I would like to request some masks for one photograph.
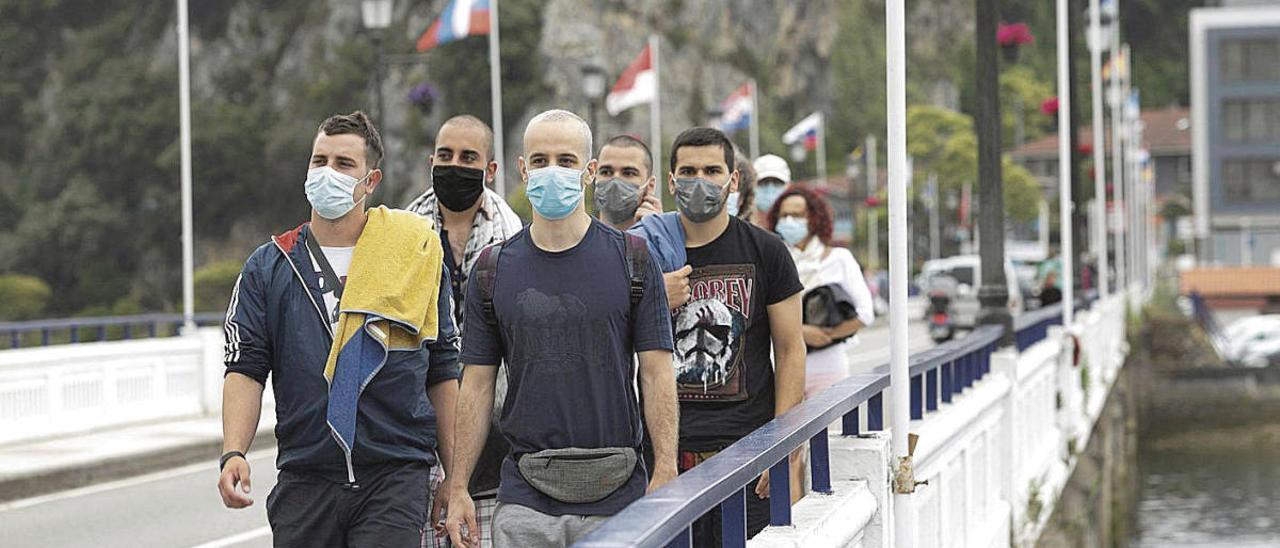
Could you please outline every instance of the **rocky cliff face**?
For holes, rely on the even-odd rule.
[[[544,5],[537,51],[543,70],[539,76],[548,93],[532,100],[522,113],[507,110],[507,165],[514,166],[524,125],[536,113],[549,108],[565,108],[586,116],[590,113],[589,100],[582,92],[581,67],[590,63],[605,68],[609,86],[643,48],[651,31],[659,34],[663,138],[668,144],[680,129],[707,122],[709,111],[731,92],[749,79],[748,73],[769,74],[759,85],[776,102],[813,108],[827,102],[827,67],[836,37],[835,0],[796,2],[773,0],[651,0],[640,2],[613,0],[551,0]],[[611,118],[599,103],[595,127],[597,141],[618,133],[633,133],[649,139],[648,108],[641,106]],[[512,170],[507,171],[509,185],[518,183]],[[442,111],[451,112],[447,101]]]

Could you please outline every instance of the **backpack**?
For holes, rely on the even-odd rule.
[[[498,263],[504,242],[485,247],[477,259],[477,264],[474,276],[479,285],[483,313],[485,322],[490,325],[498,325],[493,301]],[[639,236],[624,232],[626,267],[630,290],[629,294],[630,304],[633,308],[639,303],[644,293],[644,274],[648,266],[649,256],[648,245],[645,239]]]

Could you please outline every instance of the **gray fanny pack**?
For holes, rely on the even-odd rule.
[[[609,447],[592,449],[574,448],[550,449],[522,455],[517,460],[517,466],[521,474],[530,485],[542,493],[558,501],[573,504],[580,504],[596,502],[604,499],[627,483],[631,476],[637,463],[636,449],[625,447]]]

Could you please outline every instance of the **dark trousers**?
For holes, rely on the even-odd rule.
[[[277,483],[267,499],[267,512],[276,548],[308,547],[357,548],[377,547],[400,548],[419,547],[429,511],[428,489],[430,469],[425,463],[407,463],[395,465],[356,476],[359,481],[353,485],[335,483],[319,476],[286,470],[280,471]]]
[[[722,544],[722,522],[721,509],[716,507],[693,523],[691,529],[694,548],[720,548]],[[768,499],[761,498],[754,493],[758,478],[746,486],[746,535],[749,540],[766,527],[770,520],[770,508]],[[719,450],[700,452],[680,451],[678,469],[681,474],[685,472],[719,452]]]

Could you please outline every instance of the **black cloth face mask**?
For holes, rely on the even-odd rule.
[[[459,212],[467,210],[473,206],[484,191],[484,170],[476,168],[460,166],[433,166],[432,171],[433,188],[440,204],[450,211]]]

